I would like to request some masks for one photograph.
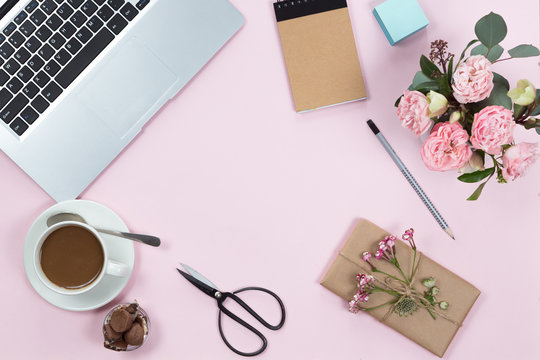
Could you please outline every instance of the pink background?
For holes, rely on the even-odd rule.
[[[217,331],[215,302],[198,291],[178,275],[175,268],[181,260],[201,271],[225,291],[254,284],[272,289],[283,298],[288,312],[287,322],[280,332],[263,331],[270,345],[260,359],[346,359],[371,360],[392,358],[431,359],[435,356],[365,314],[350,315],[344,301],[317,284],[357,218],[366,218],[395,233],[413,225],[421,251],[477,286],[483,292],[447,352],[446,358],[530,359],[539,357],[540,313],[539,261],[540,163],[526,177],[504,186],[491,182],[478,202],[464,201],[476,186],[457,182],[456,174],[427,171],[419,156],[420,142],[398,124],[393,103],[418,69],[419,54],[429,52],[429,41],[442,38],[450,42],[450,50],[458,54],[472,37],[475,21],[492,10],[504,16],[510,32],[501,45],[506,49],[522,43],[538,44],[539,5],[537,0],[506,1],[419,1],[431,23],[426,29],[391,48],[370,11],[379,1],[349,0],[350,12],[368,92],[368,100],[300,115],[294,113],[271,1],[231,0],[247,18],[245,26],[204,70],[150,122],[141,134],[80,197],[105,204],[122,216],[132,231],[157,234],[165,244],[158,249],[137,245],[135,273],[124,291],[109,306],[80,314],[57,309],[40,298],[30,285],[23,270],[22,252],[25,233],[36,216],[55,203],[5,155],[0,153],[0,173],[2,177],[0,223],[2,242],[0,253],[2,327],[0,333],[2,358],[39,359],[232,359],[239,358],[224,346]],[[118,354],[103,348],[100,327],[105,314],[114,303],[136,299],[150,313],[153,329],[146,345],[132,354]],[[457,240],[452,242],[442,231],[393,164],[364,122],[373,118],[454,230]],[[509,61],[493,67],[513,84],[524,77],[540,85],[538,58]],[[518,141],[539,141],[540,137],[519,127],[515,134]],[[234,338],[245,345],[256,344],[242,332]]]

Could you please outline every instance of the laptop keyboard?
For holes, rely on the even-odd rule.
[[[26,6],[0,33],[0,118],[19,136],[23,135],[39,117],[61,94],[71,84],[136,16],[151,0],[139,0],[135,6],[124,0],[32,0]]]

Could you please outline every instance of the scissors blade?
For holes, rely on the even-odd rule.
[[[181,263],[182,266],[186,269],[188,273],[198,280],[202,282],[212,288],[218,290],[217,286],[201,274],[189,266]]]
[[[177,268],[178,272],[191,283],[200,290],[206,294],[211,297],[215,297],[215,295],[218,291],[217,289],[213,287],[208,285],[200,280],[189,274]]]

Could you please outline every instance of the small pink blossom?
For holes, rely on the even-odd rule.
[[[370,252],[367,251],[362,254],[362,260],[366,262],[367,262],[371,259],[372,255]]]
[[[389,247],[394,247],[395,245],[395,237],[393,236],[389,236],[391,237],[387,237],[386,241],[386,245]]]
[[[357,305],[358,305],[358,302],[355,300],[351,300],[349,303],[349,310],[351,313],[355,313],[355,314],[359,312],[360,310]]]
[[[378,250],[375,253],[376,260],[377,259],[381,259],[383,257],[384,253],[382,251]]]
[[[416,249],[416,246],[414,240],[414,230],[415,229],[411,228],[407,230],[406,229],[402,237],[402,238],[404,241],[408,241],[411,247],[411,248]]]
[[[421,156],[425,164],[430,170],[445,171],[458,169],[468,162],[472,155],[472,151],[468,143],[468,134],[459,123],[453,123],[446,122],[439,123],[434,126],[430,135],[424,144],[421,150]]]
[[[403,127],[410,129],[417,137],[427,131],[433,122],[428,115],[429,111],[429,103],[427,97],[419,91],[411,91],[405,90],[404,94],[399,103],[397,113]]]
[[[454,96],[457,101],[463,104],[477,102],[489,97],[494,86],[493,81],[493,74],[491,70],[491,64],[487,58],[481,55],[476,55],[468,58],[465,62],[461,62],[453,74],[453,82],[452,87]]]
[[[531,166],[540,156],[539,143],[525,143],[525,142],[513,146],[506,150],[503,156],[503,165],[502,174],[505,180],[510,181],[516,180],[519,177],[523,176],[529,166]]]
[[[515,125],[512,111],[508,110],[501,106],[493,105],[486,107],[474,115],[474,121],[471,130],[471,142],[474,147],[492,155],[499,155],[502,151],[502,145],[513,143],[513,133]]]

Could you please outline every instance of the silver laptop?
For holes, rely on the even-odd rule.
[[[38,184],[57,201],[72,199],[78,196],[139,132],[146,122],[194,76],[243,24],[243,16],[226,0],[0,0],[0,126],[0,148]]]

